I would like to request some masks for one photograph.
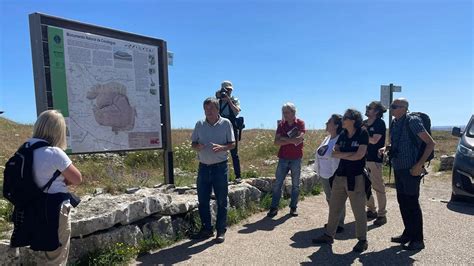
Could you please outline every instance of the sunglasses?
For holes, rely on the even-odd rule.
[[[391,105],[390,106],[391,109],[405,108],[405,106],[397,105],[393,104]]]
[[[366,108],[366,110],[369,110],[376,109],[372,107],[367,105]]]
[[[342,119],[345,120],[355,120],[353,117],[345,116],[344,115]]]

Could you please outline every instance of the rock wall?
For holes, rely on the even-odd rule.
[[[118,242],[138,247],[139,242],[145,238],[149,238],[154,234],[164,238],[173,239],[180,235],[186,235],[193,226],[193,217],[198,215],[198,201],[195,187],[175,187],[171,185],[163,185],[156,188],[142,188],[132,194],[113,195],[107,194],[83,197],[80,205],[71,211],[71,244],[69,256],[69,262],[73,262],[90,252]],[[275,178],[263,177],[262,178],[244,179],[243,183],[229,186],[228,200],[230,208],[241,208],[252,202],[258,203],[264,193],[271,193]],[[9,241],[0,241],[0,265],[26,263],[31,261],[32,252],[27,248],[14,249],[9,247]],[[300,184],[300,190],[309,193],[317,183],[318,179],[310,165],[302,168]],[[284,195],[289,197],[291,190],[291,178],[286,178],[283,190]],[[215,221],[216,207],[215,201],[211,200],[211,210],[213,222]]]

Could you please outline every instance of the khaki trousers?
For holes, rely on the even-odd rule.
[[[71,225],[69,217],[69,214],[72,207],[69,202],[64,202],[61,207],[59,218],[59,229],[58,227],[59,240],[62,245],[53,251],[35,251],[34,254],[37,259],[37,265],[66,265],[68,257],[69,249],[70,245]]]
[[[367,219],[365,210],[366,198],[364,177],[361,175],[355,176],[355,182],[354,191],[349,191],[347,184],[347,177],[343,176],[335,176],[333,183],[329,207],[329,215],[328,224],[326,228],[326,234],[332,237],[335,236],[339,220],[347,199],[349,197],[352,210],[355,218],[356,228],[356,237],[360,240],[366,240],[367,232]]]
[[[366,166],[370,172],[369,177],[372,184],[372,187],[375,192],[377,198],[378,208],[377,215],[380,217],[384,217],[386,214],[386,207],[387,201],[385,187],[383,178],[382,173],[382,163],[367,161]],[[373,211],[371,212],[376,212],[375,200],[374,199],[374,194],[372,194],[367,203],[368,210]]]

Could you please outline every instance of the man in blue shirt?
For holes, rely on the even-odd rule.
[[[422,213],[419,202],[420,183],[424,170],[424,164],[434,148],[435,142],[427,132],[423,125],[422,120],[418,117],[407,114],[409,104],[406,99],[402,98],[393,101],[390,107],[391,113],[394,119],[390,132],[390,140],[391,144],[389,152],[389,156],[394,170],[397,194],[397,198],[404,226],[404,231],[400,236],[392,237],[390,241],[404,245],[410,243],[406,246],[402,247],[407,250],[420,250],[425,247],[423,237],[423,224]],[[409,130],[416,136],[417,145],[411,140]],[[425,143],[426,147],[422,154],[419,148],[421,141]],[[386,148],[381,148],[379,152],[385,152]]]

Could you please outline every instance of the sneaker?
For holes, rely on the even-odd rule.
[[[425,248],[424,241],[410,241],[408,245],[405,246],[404,244],[403,248],[405,250],[421,250]]]
[[[240,178],[236,178],[234,181],[235,184],[239,184],[242,183],[242,179]]]
[[[217,235],[215,239],[216,243],[223,243],[225,240],[225,233],[217,233]]]
[[[270,208],[269,212],[267,213],[267,217],[272,218],[277,215],[278,211],[278,209],[274,208]]]
[[[409,242],[410,240],[407,236],[403,235],[399,235],[401,236],[392,237],[391,240],[391,242],[396,243],[405,244]]]
[[[373,211],[368,210],[366,214],[367,214],[367,219],[370,220],[377,218],[377,213]]]
[[[377,226],[381,226],[387,223],[387,218],[384,216],[380,216],[378,217],[377,217],[373,223],[373,224]]]
[[[353,247],[353,251],[359,253],[363,252],[363,251],[367,250],[368,246],[368,244],[367,240],[359,240],[355,246]]]
[[[337,233],[341,233],[345,231],[344,227],[340,226],[338,226],[336,232]],[[325,224],[324,227],[325,229],[327,226],[327,224]]]
[[[298,215],[297,209],[295,208],[291,208],[290,211],[290,216],[295,217],[299,216]]]
[[[196,240],[200,240],[209,238],[214,236],[214,232],[211,230],[209,230],[201,229],[199,232],[191,236],[190,238]]]
[[[330,236],[326,234],[324,234],[316,238],[312,239],[312,243],[317,244],[333,244],[334,240],[333,237]]]

